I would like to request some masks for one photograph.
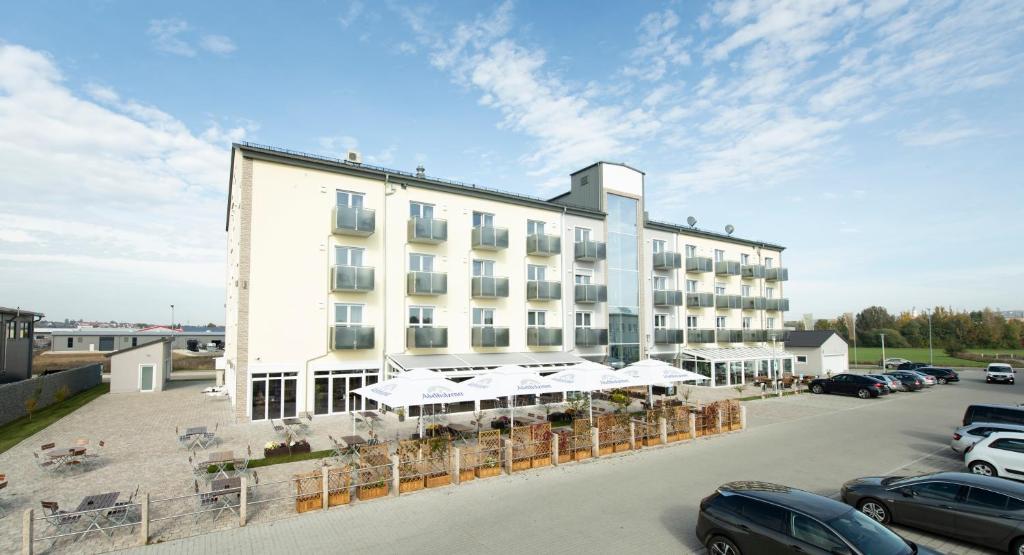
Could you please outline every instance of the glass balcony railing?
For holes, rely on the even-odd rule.
[[[594,262],[606,259],[606,243],[588,240],[574,243],[574,249],[575,261]]]
[[[712,272],[714,268],[714,264],[712,259],[708,257],[690,257],[686,259],[686,271],[692,273],[701,273]]]
[[[723,260],[715,263],[715,269],[716,275],[725,276],[740,275],[741,271],[741,267],[740,262]]]
[[[332,329],[332,348],[335,350],[350,350],[373,349],[374,345],[375,329],[371,326],[335,325]]]
[[[682,306],[684,301],[683,292],[674,290],[653,290],[653,302],[654,306]]]
[[[473,326],[471,332],[471,338],[472,346],[477,347],[508,347],[510,343],[509,338],[509,328],[505,327],[483,326]]]
[[[553,256],[561,253],[560,237],[552,235],[542,234],[527,235],[527,252],[529,255],[542,256]]]
[[[479,226],[472,228],[472,245],[474,249],[485,250],[500,250],[508,248],[509,242],[509,234],[507,228],[499,228],[487,226]]]
[[[415,272],[408,272],[407,281],[407,291],[409,295],[443,295],[447,293],[447,274],[436,272]]]
[[[721,309],[738,309],[742,307],[741,297],[737,295],[715,295],[715,307]]]
[[[561,282],[553,281],[541,281],[531,280],[527,282],[527,299],[544,301],[551,300],[557,300],[561,299]]]
[[[685,334],[683,329],[673,329],[655,328],[654,333],[654,340],[655,344],[683,344],[685,341]]]
[[[368,236],[374,233],[375,229],[375,211],[371,209],[367,209],[358,207],[340,206],[335,206],[333,216],[333,230],[335,234],[359,236]]]
[[[608,329],[576,327],[575,330],[575,343],[577,347],[588,347],[603,346],[608,344]]]
[[[599,284],[575,284],[575,303],[588,304],[607,302],[607,286]]]
[[[509,296],[509,278],[505,277],[479,276],[474,276],[471,282],[471,293],[473,298],[501,298]]]
[[[702,308],[715,306],[715,296],[711,293],[686,293],[686,306],[690,308]]]
[[[653,268],[656,270],[669,270],[680,269],[682,266],[682,257],[680,253],[664,251],[666,252],[658,252],[653,254]]]
[[[717,329],[717,343],[735,343],[743,341],[743,330],[739,329]]]
[[[742,308],[745,310],[764,310],[767,306],[767,299],[763,297],[741,297],[742,301]]]
[[[767,304],[766,309],[773,311],[789,311],[789,299],[783,298],[771,298],[767,300]]]
[[[788,281],[788,268],[775,267],[777,268],[766,268],[765,279],[771,281]]]
[[[527,327],[527,346],[562,346],[562,328],[537,327]]]
[[[741,265],[741,274],[744,279],[749,279],[765,278],[766,268],[762,265]]]
[[[763,342],[767,341],[767,335],[766,330],[761,330],[743,329],[743,342]]]
[[[407,348],[446,348],[448,345],[448,331],[446,327],[436,327],[432,326],[416,327],[407,327]]]
[[[342,265],[332,267],[332,290],[336,292],[368,292],[374,290],[375,272],[373,267],[355,266]]]
[[[690,328],[686,330],[686,338],[688,344],[713,343],[715,342],[715,330],[711,329],[704,329]]]
[[[408,222],[408,241],[416,243],[437,244],[447,241],[447,221],[442,219],[411,217]]]

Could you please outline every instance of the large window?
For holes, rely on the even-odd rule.
[[[527,279],[530,281],[544,281],[546,273],[546,267],[539,265],[527,265]]]
[[[546,320],[546,311],[538,311],[532,310],[528,312],[528,327],[544,327]]]
[[[750,317],[743,317],[742,320],[742,328],[746,330],[747,329],[751,329],[752,325],[752,318]]]
[[[591,230],[587,228],[576,227],[574,231],[575,241],[576,243],[582,242],[589,241],[591,236]]]
[[[654,327],[657,329],[665,329],[669,326],[667,325],[668,319],[668,314],[654,314]]]
[[[744,265],[748,265],[750,260],[750,258],[749,254],[741,254],[740,258],[741,258],[740,262]]]
[[[338,325],[360,325],[363,321],[363,311],[364,305],[356,304],[339,303],[335,305],[335,323]]]
[[[414,253],[410,253],[409,271],[428,272],[434,272],[434,256],[430,255]]]
[[[698,282],[695,280],[686,280],[686,292],[690,293],[694,293],[698,291]]]
[[[661,253],[666,251],[666,242],[663,240],[653,240],[652,245],[653,243],[653,253],[658,254],[656,253]]]
[[[545,226],[545,222],[533,220],[528,220],[527,225],[527,234],[530,235],[540,234],[544,234]]]
[[[724,316],[716,316],[716,328],[721,329],[727,328],[726,327],[726,321],[728,319]]]
[[[655,276],[653,279],[653,290],[663,291],[668,289],[668,278],[666,277]]]
[[[718,295],[722,295],[726,294],[726,286],[724,283],[718,282],[715,285],[715,294]]]
[[[314,372],[313,413],[319,415],[339,413],[348,411],[373,410],[378,408],[377,402],[369,399],[363,399],[352,391],[376,383],[379,377],[376,369],[332,370],[318,371]]]
[[[336,193],[336,202],[337,206],[360,208],[364,206],[364,194],[338,190]]]
[[[639,360],[640,349],[639,290],[640,281],[638,247],[638,219],[639,205],[638,200],[608,193],[606,201],[608,233],[607,256],[607,271],[609,328],[609,359],[612,366],[623,366]]]
[[[699,316],[687,316],[686,319],[688,329],[695,329],[699,327]]]
[[[473,308],[472,317],[474,326],[494,326],[494,309],[490,308]]]
[[[766,287],[765,290],[765,296],[768,298],[774,298],[775,289],[772,287]]]
[[[251,414],[253,420],[277,419],[297,416],[297,372],[252,373],[251,402]]]
[[[494,275],[494,270],[495,262],[492,260],[473,260],[473,276],[478,277],[483,276],[490,277]]]
[[[773,258],[769,257],[765,257],[764,260],[764,264],[766,268],[772,268],[773,266]]]
[[[685,254],[687,258],[692,258],[697,256],[697,249],[695,245],[689,245],[689,244],[685,246]]]
[[[417,202],[410,202],[410,216],[413,217],[425,219],[432,219],[434,216],[434,206],[430,204],[426,204]]]
[[[715,249],[714,252],[714,258],[716,262],[723,261],[724,261],[725,257],[725,255],[724,251],[719,249]]]
[[[492,227],[493,225],[494,215],[489,213],[478,212],[474,211],[472,216],[473,220],[473,227]]]
[[[742,285],[741,288],[741,294],[743,297],[747,297],[751,296],[751,290],[752,290],[750,285]]]
[[[428,327],[434,325],[434,307],[428,306],[413,306],[409,308],[409,325],[415,327]]]
[[[590,328],[592,323],[592,316],[593,316],[591,312],[575,312],[575,323],[576,327],[585,328]]]
[[[340,266],[362,266],[364,257],[365,249],[356,247],[340,246],[335,246],[335,256],[336,264]]]

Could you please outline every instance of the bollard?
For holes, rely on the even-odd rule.
[[[666,445],[668,442],[667,419],[664,417],[659,417],[658,420],[659,432],[660,440],[662,445]]]
[[[240,480],[239,512],[238,514],[239,518],[239,527],[245,527],[247,520],[248,490],[248,476],[242,476]]]
[[[689,422],[688,422],[690,434],[690,440],[693,441],[695,440],[697,432],[696,429],[696,417],[695,413],[691,412],[688,416]]]
[[[631,421],[629,423],[630,441],[629,439],[630,450],[636,450],[636,429],[635,422]]]
[[[550,451],[552,463],[553,466],[559,466],[559,453],[560,449],[559,440],[559,434],[552,434],[550,440]]]
[[[721,405],[718,405],[716,413],[716,433],[721,435],[722,431],[722,426],[723,418]]]
[[[745,430],[747,426],[747,408],[745,405],[741,405],[740,412],[740,426],[741,430]]]
[[[762,400],[766,398],[767,383],[761,383],[761,398]]]
[[[34,510],[30,508],[24,511],[23,516],[22,552],[23,555],[32,555],[33,551],[33,530]]]
[[[400,485],[399,464],[399,456],[396,454],[391,456],[392,472],[391,494],[394,496],[399,496]]]
[[[459,447],[453,447],[452,454],[453,459],[451,464],[452,470],[452,480],[455,485],[460,485],[461,465],[461,451]]]
[[[591,427],[592,452],[592,456],[595,458],[599,457],[600,446],[599,439],[599,429],[596,427]]]
[[[322,489],[321,493],[322,499],[322,509],[327,510],[329,506],[329,467],[325,464],[321,466],[322,478]]]
[[[149,514],[150,512],[150,497],[148,493],[144,493],[140,501],[140,533],[139,541],[140,545],[148,545],[150,520]]]

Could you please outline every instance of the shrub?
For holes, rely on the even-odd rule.
[[[56,403],[61,403],[67,399],[70,395],[70,391],[68,385],[63,385],[55,392],[54,397]]]
[[[944,351],[949,355],[954,357],[961,353],[966,352],[966,346],[959,339],[953,338],[948,340],[944,346]]]

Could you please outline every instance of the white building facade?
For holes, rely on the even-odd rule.
[[[227,222],[228,245],[225,379],[240,420],[279,418],[306,412],[318,415],[379,408],[351,391],[414,367],[437,370],[454,379],[468,378],[504,364],[519,364],[550,372],[586,359],[620,366],[648,356],[664,359],[707,375],[719,387],[791,370],[792,358],[781,349],[782,321],[789,304],[782,291],[789,273],[782,265],[783,247],[645,219],[643,173],[622,164],[600,162],[572,174],[570,191],[548,201],[361,164],[248,144],[233,147]],[[488,409],[488,402],[447,407],[452,410]]]

